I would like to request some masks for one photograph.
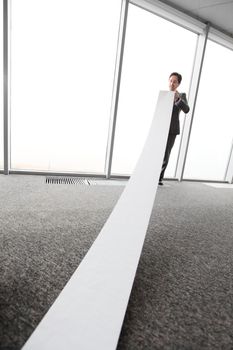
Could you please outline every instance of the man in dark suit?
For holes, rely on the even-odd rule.
[[[174,97],[174,102],[171,119],[170,127],[168,135],[167,143],[162,167],[159,180],[159,185],[163,185],[163,180],[165,171],[167,167],[171,151],[175,141],[176,136],[181,133],[180,132],[180,128],[179,117],[180,111],[183,111],[184,113],[188,113],[190,109],[187,102],[186,95],[185,93],[179,93],[177,90],[182,80],[182,75],[176,72],[174,72],[170,74],[169,79],[169,90],[175,92]]]

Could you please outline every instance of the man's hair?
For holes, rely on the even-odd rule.
[[[182,80],[182,75],[176,72],[172,72],[169,77],[170,78],[172,76],[176,76],[178,80],[179,85],[180,84]]]

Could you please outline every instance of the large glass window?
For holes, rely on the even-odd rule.
[[[191,179],[224,180],[225,173],[233,138],[233,106],[232,102],[233,60],[233,51],[208,40],[206,51],[195,112],[193,124],[184,175],[184,178]]]
[[[100,2],[95,0],[84,1],[68,0],[12,0],[12,31],[11,50],[12,56],[11,65],[12,69],[11,76],[11,169],[18,169],[60,171],[67,171],[100,173],[104,171],[114,70],[121,0],[104,0]]]
[[[157,100],[159,90],[168,90],[168,78],[171,72],[176,71],[181,72],[183,79],[179,91],[188,93],[196,44],[196,34],[192,33],[149,12],[130,4],[129,8],[123,64],[116,130],[115,145],[113,156],[112,172],[115,174],[131,174],[144,144],[153,116]],[[174,177],[176,163],[180,140],[178,136],[175,145],[172,151],[170,161],[165,176],[168,177]],[[181,130],[184,116],[181,114]]]
[[[1,81],[0,88],[0,134],[0,167],[1,171],[3,169],[4,157],[3,144],[4,146],[3,129],[3,119],[4,121],[3,114],[3,4],[0,8],[0,39],[1,37],[0,44],[0,68],[1,66],[0,73],[0,83]]]

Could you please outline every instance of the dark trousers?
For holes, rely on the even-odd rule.
[[[175,134],[171,134],[169,133],[166,146],[163,162],[161,171],[159,181],[162,181],[164,177],[164,174],[168,164],[171,151],[175,141],[175,139],[177,135]]]

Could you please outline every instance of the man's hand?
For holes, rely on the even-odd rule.
[[[176,89],[174,98],[175,102],[180,98],[180,95],[178,91]]]

